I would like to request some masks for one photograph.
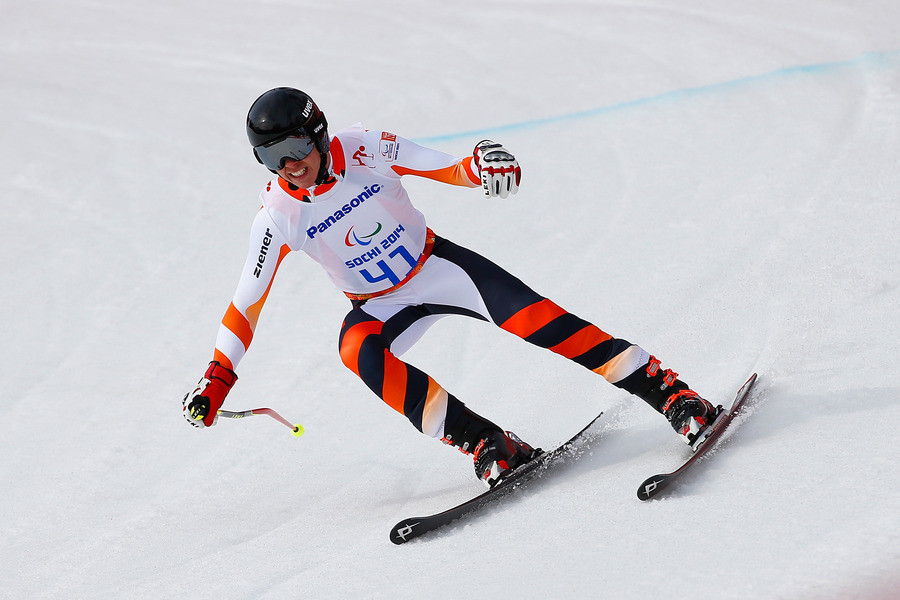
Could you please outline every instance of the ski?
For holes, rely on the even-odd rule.
[[[637,490],[637,495],[640,500],[645,501],[657,496],[680,475],[686,471],[714,445],[730,424],[743,405],[757,379],[758,374],[754,373],[737,393],[731,408],[720,413],[716,420],[708,430],[706,436],[693,453],[680,467],[670,473],[658,474],[651,477],[644,481]]]
[[[506,478],[487,491],[450,509],[428,516],[408,518],[399,522],[391,529],[390,540],[398,545],[444,526],[507,495],[518,488],[524,483],[537,477],[575,445],[599,418],[602,414],[596,416],[580,431],[567,441],[551,451],[545,452],[531,461],[517,468]]]

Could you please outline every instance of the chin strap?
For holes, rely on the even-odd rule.
[[[333,180],[333,177],[328,167],[330,162],[328,153],[324,153],[320,152],[320,157],[321,157],[319,170],[315,182],[316,185],[321,185],[329,182]]]
[[[316,185],[320,185],[334,181],[334,177],[330,170],[330,156],[328,152],[320,152],[320,157],[321,157],[319,170],[315,182]]]

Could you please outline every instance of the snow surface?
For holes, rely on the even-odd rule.
[[[0,578],[3,598],[674,598],[883,599],[900,597],[900,479],[897,465],[900,209],[900,5],[894,0],[413,1],[178,0],[34,0],[4,3],[0,23],[0,164],[3,336],[0,352]],[[267,417],[221,422],[211,430],[192,429],[181,418],[181,398],[203,373],[245,255],[249,224],[268,173],[253,160],[244,135],[245,112],[256,95],[279,84],[300,87],[318,99],[334,129],[362,121],[463,156],[484,135],[502,141],[522,161],[524,186],[515,198],[485,201],[478,192],[409,179],[408,188],[436,231],[495,259],[564,307],[653,352],[711,400],[725,401],[753,370],[762,376],[749,411],[716,454],[662,500],[641,504],[634,494],[643,478],[677,464],[687,450],[658,415],[588,371],[475,320],[456,318],[439,322],[407,356],[475,409],[538,445],[553,447],[602,409],[606,412],[579,460],[565,464],[515,498],[420,541],[396,548],[388,539],[389,528],[403,517],[439,510],[481,491],[467,458],[417,433],[340,364],[335,340],[348,303],[302,253],[285,260],[226,409],[270,406],[307,428],[302,439]]]

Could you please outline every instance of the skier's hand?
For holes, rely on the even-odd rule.
[[[212,361],[209,366],[204,376],[198,383],[196,388],[185,396],[183,402],[183,415],[190,424],[196,427],[208,427],[214,425],[217,420],[217,412],[222,405],[226,396],[237,379],[236,374],[216,361]]]
[[[521,176],[521,169],[515,157],[501,145],[490,140],[483,140],[477,144],[474,150],[475,163],[479,169],[484,193],[486,197],[497,197],[505,198],[509,195],[517,192]]]

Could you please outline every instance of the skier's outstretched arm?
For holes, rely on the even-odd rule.
[[[396,144],[396,148],[389,157],[393,163],[390,168],[393,172],[401,176],[409,174],[423,177],[450,184],[471,187],[481,185],[485,196],[506,198],[509,194],[516,194],[521,178],[521,169],[515,157],[503,146],[490,140],[483,140],[476,145],[472,155],[460,158],[417,144],[404,138],[397,138],[390,141]],[[383,138],[393,134],[381,133]]]
[[[213,359],[194,390],[184,397],[184,416],[193,426],[206,427],[216,424],[218,410],[237,379],[235,369],[249,347],[263,306],[266,300],[279,265],[290,250],[286,240],[267,213],[262,207],[252,223],[248,253],[233,299],[226,311],[218,330]]]

